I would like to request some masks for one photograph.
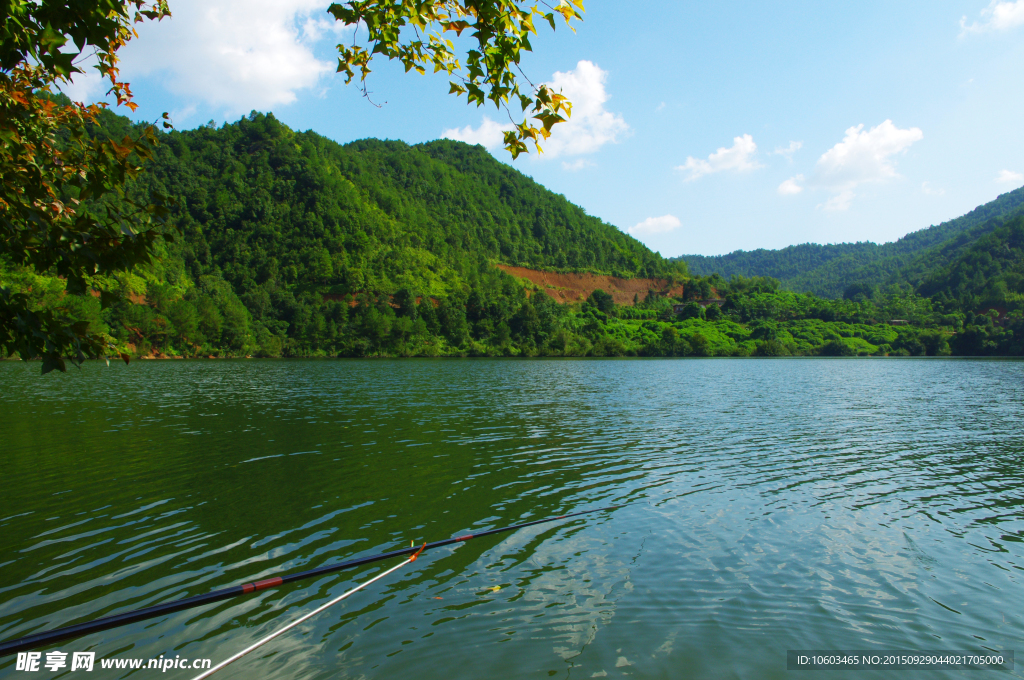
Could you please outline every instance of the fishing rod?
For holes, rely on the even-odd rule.
[[[426,544],[405,560],[355,587],[268,635],[197,676],[192,680],[202,680],[212,675],[223,668],[291,629],[375,582],[382,579],[406,565],[415,561],[427,545]]]
[[[110,629],[236,597],[294,582],[401,556],[416,554],[423,551],[558,520],[618,508],[623,506],[610,506],[561,515],[423,544],[418,550],[415,546],[327,565],[304,571],[266,578],[258,581],[232,586],[199,595],[96,619],[82,623],[42,632],[0,643],[0,657],[60,641]]]

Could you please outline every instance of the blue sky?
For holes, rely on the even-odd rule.
[[[138,120],[154,120],[168,110],[179,129],[236,120],[251,110],[269,111],[294,129],[311,129],[342,143],[371,136],[417,143],[446,136],[489,145],[493,155],[667,256],[782,247],[803,242],[886,241],[957,216],[1024,183],[1024,0],[732,3],[587,1],[585,19],[576,30],[543,30],[522,67],[533,81],[554,83],[575,101],[573,120],[558,127],[543,156],[522,157],[513,163],[497,142],[508,115],[451,97],[444,77],[407,75],[396,65],[377,63],[368,85],[378,109],[334,73],[336,43],[352,36],[325,13],[328,3],[308,0],[171,0],[172,19],[139,28],[140,36],[123,50],[123,73],[136,95]],[[96,78],[82,78],[68,90],[74,98],[91,100],[103,94]]]

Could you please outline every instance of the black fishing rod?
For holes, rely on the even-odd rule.
[[[73,638],[228,599],[293,582],[364,565],[379,561],[467,541],[473,539],[576,516],[618,508],[623,506],[611,506],[557,516],[428,543],[419,548],[415,546],[323,566],[305,571],[273,577],[217,590],[208,593],[101,618],[53,630],[30,635],[0,644],[0,656],[5,656],[62,640]]]

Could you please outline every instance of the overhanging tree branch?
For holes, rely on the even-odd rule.
[[[157,239],[169,237],[162,228],[168,213],[164,197],[157,196],[153,204],[137,205],[125,195],[125,185],[137,176],[156,145],[156,132],[150,125],[136,137],[126,136],[121,140],[89,138],[87,127],[95,121],[103,106],[78,104],[53,96],[54,89],[83,71],[74,63],[88,48],[96,58],[96,68],[110,83],[109,95],[134,111],[130,86],[118,79],[116,51],[135,35],[133,23],[169,16],[166,1],[72,0],[66,2],[6,0],[0,32],[0,207],[0,257],[7,266],[24,267],[63,278],[68,295],[87,295],[92,277],[127,271],[151,258]],[[66,369],[65,357],[78,364],[86,358],[109,355],[114,348],[110,338],[57,311],[37,309],[27,295],[7,289],[0,280],[0,355],[16,353],[25,359],[43,357],[43,372]],[[103,295],[102,303],[110,303],[110,295]]]
[[[533,21],[544,21],[556,29],[556,13],[573,32],[572,20],[582,20],[583,0],[562,0],[555,8],[542,2],[521,2],[514,0],[435,0],[429,3],[410,0],[363,0],[332,4],[328,10],[337,20],[352,26],[364,25],[368,31],[367,46],[339,44],[338,72],[345,74],[348,83],[358,75],[363,84],[371,72],[370,63],[377,54],[401,62],[407,72],[414,70],[424,75],[429,67],[435,73],[443,71],[451,77],[449,93],[462,96],[479,107],[488,101],[507,109],[510,102],[518,104],[525,118],[504,134],[504,145],[513,157],[529,152],[529,142],[541,152],[540,141],[549,138],[553,126],[568,119],[571,114],[571,102],[545,85],[531,85],[524,93],[515,74],[523,53],[533,51],[528,36],[538,34]],[[466,29],[476,41],[475,49],[467,50],[463,60],[457,56],[452,37],[459,38]],[[411,38],[402,32],[412,28]],[[542,4],[552,11],[541,10]]]

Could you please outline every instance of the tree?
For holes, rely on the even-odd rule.
[[[689,348],[686,340],[682,338],[676,328],[669,326],[663,329],[660,341],[659,352],[662,356],[675,356],[687,353]]]
[[[947,335],[940,330],[934,330],[929,332],[923,333],[919,336],[919,340],[924,345],[927,356],[937,356],[948,355],[950,352]]]
[[[750,338],[757,340],[769,341],[777,339],[779,331],[778,324],[773,321],[761,321],[751,326]]]
[[[706,318],[706,313],[704,308],[696,302],[692,301],[687,303],[679,313],[678,316],[681,320],[695,318],[703,320]]]
[[[330,254],[326,248],[322,247],[311,252],[309,258],[309,264],[310,272],[315,279],[322,282],[330,280],[333,275],[333,263]]]
[[[466,317],[465,303],[456,292],[442,300],[436,311],[441,331],[453,347],[461,346],[465,340],[468,332]]]
[[[775,357],[784,356],[788,354],[783,344],[775,338],[763,340],[757,340],[755,352],[756,356],[767,357]]]
[[[52,271],[65,280],[68,295],[85,295],[97,276],[117,274],[150,259],[166,210],[159,199],[152,205],[136,205],[125,196],[124,187],[151,155],[156,135],[152,127],[118,141],[90,139],[86,128],[95,121],[102,107],[76,104],[54,96],[52,89],[82,71],[75,63],[89,47],[117,102],[132,107],[130,86],[117,80],[117,52],[134,34],[132,23],[169,16],[165,0],[148,4],[142,0],[40,0],[5,0],[0,35],[0,221],[0,264],[43,272]],[[53,369],[66,370],[64,358],[69,355],[74,363],[106,354],[112,347],[108,338],[58,310],[37,310],[27,295],[9,290],[0,280],[0,354],[17,353],[24,359],[43,356],[43,374]],[[102,302],[108,304],[117,298],[103,289]]]
[[[133,23],[170,16],[166,0],[5,0],[0,23],[0,268],[17,267],[65,279],[67,296],[82,296],[97,290],[105,306],[117,300],[111,279],[153,259],[159,240],[172,237],[166,228],[168,198],[151,191],[151,205],[135,204],[126,193],[126,187],[152,156],[157,137],[151,126],[118,140],[94,137],[102,105],[78,105],[55,95],[55,90],[83,71],[76,63],[89,52],[118,102],[135,110],[129,85],[118,80],[117,52],[135,35]],[[505,146],[515,158],[550,136],[552,127],[571,116],[571,102],[545,85],[521,87],[520,78],[529,83],[519,66],[523,53],[531,51],[530,35],[537,34],[535,23],[546,22],[554,29],[557,15],[573,30],[572,21],[582,19],[582,0],[561,0],[554,8],[539,0],[356,0],[331,4],[327,12],[354,29],[352,45],[340,45],[338,70],[351,81],[358,71],[363,87],[376,54],[400,61],[409,72],[443,71],[451,78],[449,91],[479,106],[489,101],[500,108],[518,104],[525,118],[505,134]],[[39,307],[26,294],[10,290],[0,279],[0,354],[44,358],[42,371],[66,370],[65,356],[77,364],[89,357],[105,356],[115,347],[111,337],[74,318],[69,309]],[[328,253],[320,252],[307,264],[319,280],[330,279],[335,269]],[[456,44],[466,30],[475,47],[458,58]],[[299,262],[289,263],[280,269],[285,282],[297,279]],[[356,44],[361,30],[365,31],[366,44]]]
[[[396,313],[400,316],[406,316],[415,321],[417,317],[416,295],[407,287],[403,287],[396,292],[393,299],[398,308]]]
[[[686,298],[689,300],[701,300],[709,298],[712,290],[709,278],[694,278],[686,288]]]
[[[173,326],[174,330],[174,337],[178,344],[179,352],[189,345],[196,344],[204,339],[198,335],[200,320],[196,307],[186,300],[179,300],[170,304],[166,312],[166,316]]]
[[[510,329],[521,342],[529,343],[534,341],[541,328],[541,321],[536,308],[530,301],[525,301],[520,307],[512,318],[510,324]]]
[[[429,67],[435,73],[443,71],[451,77],[449,94],[466,95],[469,102],[480,106],[489,101],[507,111],[511,102],[519,105],[523,113],[534,114],[504,134],[505,148],[515,157],[529,150],[528,141],[541,150],[539,142],[549,137],[553,126],[571,116],[571,103],[562,95],[543,85],[531,87],[528,95],[522,91],[516,71],[525,78],[519,66],[523,53],[531,51],[530,34],[537,34],[534,22],[546,22],[555,30],[557,13],[574,32],[571,21],[582,20],[583,0],[562,0],[547,13],[539,8],[548,3],[517,0],[428,0],[421,2],[386,0],[353,0],[332,5],[327,9],[336,19],[356,28],[351,46],[339,45],[338,72],[346,74],[346,82],[352,82],[358,69],[364,95],[368,95],[365,84],[374,55],[380,54],[402,63],[406,71],[414,70],[423,75]],[[457,56],[454,41],[467,29],[477,48],[465,51],[465,66]],[[355,39],[360,26],[366,30],[367,46],[357,44]]]
[[[595,289],[590,295],[586,302],[599,310],[607,314],[613,312],[615,306],[613,296],[601,289]]]
[[[846,287],[843,292],[843,299],[848,300],[858,300],[871,298],[874,292],[871,286],[862,282],[856,282],[847,286]]]
[[[688,338],[692,354],[696,356],[704,357],[713,355],[712,354],[710,343],[708,339],[701,333],[696,333]]]
[[[845,357],[856,355],[856,351],[849,345],[845,343],[840,339],[833,339],[821,347],[819,351],[822,356]]]

